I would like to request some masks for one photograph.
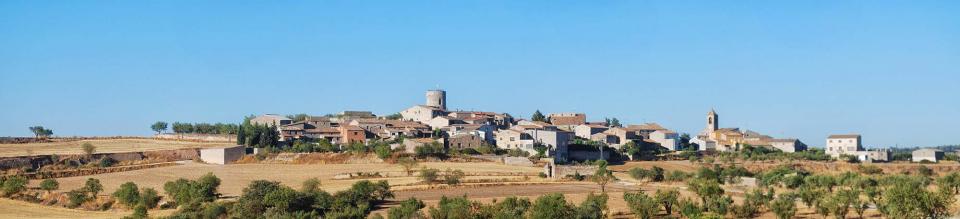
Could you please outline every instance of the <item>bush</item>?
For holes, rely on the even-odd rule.
[[[194,202],[208,202],[216,200],[219,196],[217,189],[220,184],[221,180],[211,173],[208,173],[195,181],[182,178],[174,181],[170,181],[164,184],[164,189],[167,194],[174,199],[177,205],[191,204]]]
[[[136,184],[132,182],[128,182],[121,185],[112,195],[117,201],[126,206],[130,207],[134,207],[139,203],[141,199],[139,190]]]
[[[134,208],[134,212],[129,216],[123,218],[138,219],[144,219],[149,218],[148,212],[146,207],[142,205],[138,205]]]
[[[788,219],[793,218],[797,211],[795,200],[795,195],[787,193],[785,194],[780,194],[777,199],[771,202],[769,206],[770,210],[774,212],[778,219]]]
[[[52,179],[44,179],[40,184],[40,188],[48,192],[59,189],[59,185],[58,180],[50,178]]]
[[[423,218],[423,216],[420,212],[420,209],[424,208],[425,204],[421,201],[411,197],[411,198],[401,202],[399,206],[388,209],[388,218],[393,219],[402,219],[419,218]]]
[[[19,193],[25,190],[27,185],[29,181],[26,177],[22,176],[14,176],[4,180],[2,184],[2,189],[5,197],[11,196]]]
[[[540,172],[538,173],[538,177],[542,178],[546,178],[548,177],[546,173]]]
[[[879,167],[874,165],[859,165],[858,167],[858,171],[861,173],[871,175],[873,175],[882,174],[884,170]]]
[[[155,189],[151,188],[143,188],[140,193],[140,196],[139,205],[145,206],[146,208],[151,209],[155,208],[159,202],[160,198],[157,191]]]
[[[430,168],[430,169],[425,168],[420,170],[419,178],[424,182],[432,184],[433,182],[437,181],[438,177],[439,170],[437,169]]]
[[[310,193],[312,192],[316,192],[320,191],[321,181],[317,178],[310,178],[302,183],[301,191],[304,192]]]
[[[642,219],[646,219],[653,218],[659,210],[659,203],[655,199],[650,197],[642,192],[632,193],[628,192],[624,194],[624,199],[627,203],[632,212],[637,216],[635,217]]]
[[[67,207],[70,208],[74,208],[78,207],[89,200],[90,199],[87,195],[87,192],[82,190],[72,190],[67,193],[67,194],[69,202],[68,201]]]
[[[683,181],[690,177],[690,174],[687,173],[682,171],[676,170],[670,172],[664,178],[666,181],[677,182]]]
[[[96,197],[99,193],[99,192],[103,191],[103,187],[99,179],[92,178],[88,178],[83,189],[86,192],[90,193],[92,197]]]
[[[444,177],[444,183],[448,184],[449,185],[455,185],[459,184],[461,179],[465,176],[465,174],[462,170],[456,169],[458,170],[452,170],[448,168],[445,172]]]
[[[100,158],[98,166],[102,168],[110,167],[116,164],[118,162],[114,159],[109,157],[105,157],[101,159]]]

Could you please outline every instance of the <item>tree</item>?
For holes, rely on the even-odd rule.
[[[158,121],[151,125],[151,129],[158,134],[160,134],[165,131],[166,131],[168,127],[168,123],[160,121]]]
[[[596,195],[591,192],[583,202],[576,209],[576,218],[587,219],[599,219],[606,218],[605,212],[607,208],[608,195],[604,193],[605,194]]]
[[[53,131],[49,129],[47,129],[42,126],[31,126],[33,127],[29,127],[29,130],[34,133],[36,139],[37,138],[45,138],[51,136],[53,133]]]
[[[96,151],[96,146],[88,142],[86,142],[81,145],[82,152],[83,151],[88,157],[92,157],[92,156]]]
[[[542,122],[547,122],[547,118],[538,110],[537,109],[531,117],[532,122],[533,121]]]
[[[407,176],[411,176],[414,171],[413,170],[418,164],[419,163],[415,160],[409,157],[403,157],[398,160],[398,164],[402,167]]]
[[[390,157],[392,150],[391,150],[389,145],[385,144],[377,144],[374,148],[374,150],[377,156],[381,159],[385,159],[389,157]]]
[[[607,169],[607,163],[604,159],[597,162],[598,168],[595,172],[593,176],[591,176],[591,180],[599,185],[601,190],[601,193],[605,193],[605,187],[609,182],[617,180],[615,179],[617,178],[613,175],[613,171]]]
[[[237,133],[236,142],[238,145],[246,145],[246,133],[244,132],[243,125],[238,125],[237,129]]]
[[[472,209],[473,203],[464,197],[460,197],[450,198],[443,196],[438,203],[436,208],[431,207],[429,210],[430,216],[432,218],[440,219],[443,218],[473,218],[475,214]]]
[[[529,212],[527,212],[527,218],[534,219],[544,219],[567,218],[572,218],[575,213],[575,209],[570,204],[566,202],[564,195],[560,193],[553,193],[540,196],[536,200],[532,205]]]
[[[654,198],[658,203],[659,205],[663,206],[667,214],[672,214],[672,206],[678,203],[679,191],[673,189],[665,191],[658,189],[655,194]]]
[[[90,193],[92,197],[96,197],[99,193],[99,192],[103,191],[103,187],[99,179],[92,178],[88,178],[83,189],[86,192]]]
[[[48,179],[43,179],[45,180],[41,181],[40,186],[41,189],[47,191],[48,193],[54,190],[60,189],[59,188],[59,183],[56,179],[50,178]]]
[[[121,185],[112,195],[112,197],[116,198],[118,202],[125,205],[129,207],[133,207],[139,203],[141,199],[139,189],[135,183],[131,182],[128,182]]]
[[[797,210],[795,200],[795,195],[788,193],[780,194],[777,199],[776,199],[770,203],[770,208],[776,215],[778,219],[790,219],[796,214]]]
[[[622,126],[619,119],[617,118],[612,118],[611,120],[610,118],[609,126],[612,127],[622,127]]]
[[[632,193],[628,192],[624,194],[624,199],[627,203],[632,212],[636,215],[637,218],[644,219],[649,219],[654,217],[658,211],[659,207],[659,203],[654,199],[641,192]]]
[[[423,202],[412,197],[408,199],[401,202],[399,206],[392,208],[388,210],[388,218],[393,219],[405,219],[424,218],[420,211],[420,210],[426,206]]]
[[[437,180],[439,170],[431,168],[430,169],[424,168],[420,170],[419,178],[424,182],[431,184]]]

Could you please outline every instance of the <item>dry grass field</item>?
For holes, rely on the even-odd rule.
[[[191,148],[205,148],[229,145],[231,143],[212,143],[166,140],[143,139],[105,139],[101,140],[86,140],[63,142],[37,143],[17,144],[0,144],[0,157],[9,157],[59,154],[57,155],[76,154],[84,154],[80,146],[84,143],[90,143],[96,146],[96,153],[111,153],[152,151]]]
[[[0,199],[0,218],[24,218],[47,219],[73,219],[77,218],[100,219],[110,219],[121,218],[130,215],[133,211],[122,211],[118,210],[104,211],[92,211],[78,210],[37,204],[7,199]],[[154,210],[149,212],[151,216],[162,216],[171,214],[174,210]]]
[[[222,181],[220,192],[226,196],[237,196],[252,181],[259,179],[277,181],[298,189],[303,181],[315,177],[321,180],[323,189],[327,191],[337,191],[347,188],[360,179],[352,179],[336,180],[332,179],[336,174],[363,172],[378,172],[393,175],[402,175],[402,170],[399,165],[382,163],[368,164],[247,164],[225,165],[200,164],[186,161],[187,164],[174,166],[104,174],[89,176],[59,178],[61,190],[66,191],[76,188],[81,187],[87,178],[96,178],[102,181],[105,191],[114,191],[123,183],[130,181],[134,182],[143,187],[151,187],[162,191],[162,187],[165,182],[181,178],[195,179],[209,172],[218,176]],[[442,170],[449,168],[462,170],[468,174],[528,173],[535,174],[543,169],[536,167],[527,167],[511,166],[494,163],[422,163],[420,167],[435,168]],[[415,177],[391,177],[386,179],[391,185],[408,184],[420,181]],[[489,178],[517,178],[513,177],[467,176],[465,180]],[[33,181],[32,185],[37,186],[38,181]]]

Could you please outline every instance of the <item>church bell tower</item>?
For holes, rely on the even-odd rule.
[[[712,108],[711,110],[707,115],[707,125],[706,129],[710,132],[714,132],[714,131],[718,130],[719,125],[718,124],[718,115]]]

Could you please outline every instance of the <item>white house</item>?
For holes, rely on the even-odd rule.
[[[861,136],[858,134],[847,134],[843,135],[830,135],[827,139],[825,153],[830,155],[835,158],[841,155],[848,155],[859,156],[858,151],[864,151],[861,140]]]

